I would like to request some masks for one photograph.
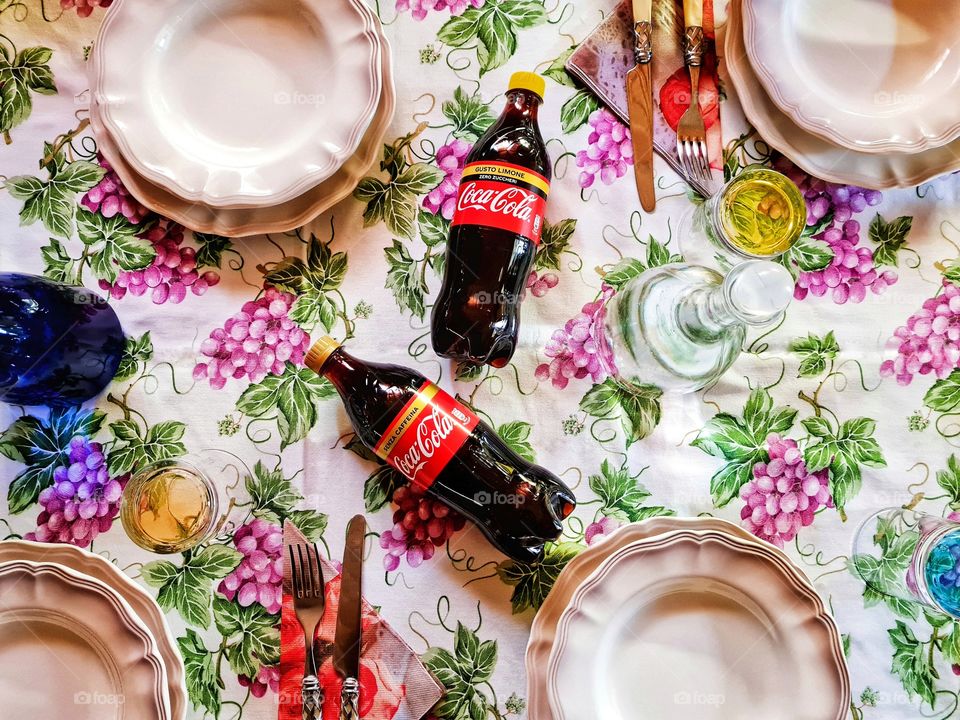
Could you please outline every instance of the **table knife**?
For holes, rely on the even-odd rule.
[[[362,561],[366,524],[363,515],[356,515],[349,521],[342,566],[340,596],[333,654],[334,668],[343,680],[340,711],[340,720],[359,720],[359,669],[361,638],[361,615]]]
[[[634,40],[635,67],[626,74],[626,81],[630,127],[632,138],[635,177],[641,205],[645,211],[652,212],[655,208],[655,196],[653,170],[653,105],[651,63],[653,58],[651,13],[653,0],[633,0]]]

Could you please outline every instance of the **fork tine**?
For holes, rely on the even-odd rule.
[[[303,546],[299,544],[297,546],[297,554],[299,559],[301,592],[300,597],[305,598],[311,597],[311,593],[310,578],[306,566],[306,562],[304,559]]]
[[[292,594],[296,597],[300,597],[300,586],[299,567],[294,552],[294,548],[291,544],[288,549],[292,590]]]
[[[312,548],[313,556],[315,560],[316,568],[315,585],[316,591],[319,597],[323,598],[325,593],[325,580],[316,543],[312,543],[310,547]]]
[[[318,589],[318,584],[316,581],[316,564],[314,555],[310,550],[310,545],[305,546],[301,546],[304,550],[307,558],[306,569],[306,583],[309,588],[310,596],[315,597],[319,596]]]

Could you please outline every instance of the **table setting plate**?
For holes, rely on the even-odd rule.
[[[382,92],[370,124],[357,149],[331,177],[289,200],[261,208],[216,207],[188,201],[141,176],[125,157],[102,120],[101,109],[95,98],[91,99],[90,120],[100,150],[129,190],[146,207],[195,231],[237,237],[284,231],[301,226],[349,195],[363,174],[367,172],[382,148],[382,140],[394,113],[396,98],[390,45],[377,24],[381,48]]]
[[[555,720],[601,717],[611,720],[654,717],[687,718],[740,718],[752,715],[775,717],[782,706],[798,707],[797,720],[845,717],[849,704],[849,684],[838,631],[813,588],[783,554],[769,546],[722,531],[679,529],[627,542],[614,551],[575,589],[558,621],[546,673],[546,694]],[[533,634],[531,644],[541,641]]]
[[[0,564],[0,690],[4,699],[4,711],[12,717],[68,717],[72,720],[105,720],[109,718],[145,720],[169,720],[171,716],[165,668],[153,636],[126,601],[101,582],[57,564],[18,560]],[[25,673],[39,682],[24,682]]]
[[[375,19],[359,0],[292,0],[283,4],[262,0],[240,3],[223,0],[200,4],[189,0],[117,0],[104,20],[91,56],[91,98],[100,108],[101,120],[129,164],[144,178],[183,199],[216,207],[262,207],[290,200],[331,177],[357,149],[380,101],[382,48]]]
[[[956,110],[956,98],[960,88],[960,52],[956,48],[956,6],[936,0],[917,0],[891,3],[887,0],[808,0],[788,2],[781,0],[747,0],[742,10],[746,51],[761,83],[773,102],[801,128],[846,148],[868,153],[916,152],[944,145],[960,136],[960,122]]]
[[[732,0],[729,7],[724,56],[725,65],[745,115],[766,143],[785,155],[805,171],[826,181],[878,189],[913,187],[960,168],[960,139],[914,153],[892,152],[881,153],[865,152],[843,147],[802,128],[780,109],[766,92],[749,60],[744,39],[741,0]]]
[[[187,715],[187,694],[183,661],[176,646],[175,640],[164,615],[154,599],[145,590],[113,564],[104,558],[71,545],[33,542],[12,539],[0,542],[0,564],[18,561],[59,565],[88,577],[105,585],[127,602],[137,617],[146,627],[156,642],[159,654],[163,661],[167,679],[167,687],[172,720],[180,720]]]

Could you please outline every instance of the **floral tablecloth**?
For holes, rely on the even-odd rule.
[[[107,0],[0,0],[0,267],[83,284],[109,293],[130,340],[113,386],[91,406],[69,412],[2,408],[3,534],[75,542],[109,558],[151,588],[166,611],[185,659],[193,716],[269,718],[276,712],[278,621],[277,527],[287,518],[339,558],[346,520],[363,510],[379,538],[369,554],[366,594],[443,680],[449,695],[434,711],[435,718],[511,718],[525,715],[524,649],[532,617],[565,562],[620,524],[659,514],[710,514],[738,521],[785,548],[814,581],[836,615],[848,651],[856,718],[950,717],[959,714],[960,626],[868,592],[847,568],[853,528],[874,509],[908,503],[940,515],[960,508],[960,467],[954,457],[960,434],[960,184],[952,177],[909,190],[879,193],[821,183],[773,157],[747,133],[727,86],[723,117],[728,175],[753,162],[777,162],[800,182],[809,203],[809,230],[788,261],[797,277],[796,299],[782,324],[749,341],[739,361],[714,389],[686,398],[629,397],[591,367],[582,331],[594,303],[646,267],[677,260],[676,220],[692,201],[682,181],[657,160],[658,212],[641,215],[627,159],[626,131],[561,69],[570,51],[614,5],[604,0],[558,3],[521,0],[382,0],[376,8],[394,48],[399,107],[387,137],[383,170],[374,166],[356,194],[308,226],[290,234],[240,239],[193,234],[142,209],[98,157],[88,125],[85,60]],[[355,441],[335,392],[301,365],[308,337],[324,333],[346,339],[359,356],[407,364],[452,387],[523,456],[543,462],[575,487],[582,503],[541,566],[505,561],[473,529],[412,494]],[[549,79],[541,124],[555,163],[547,226],[523,312],[522,345],[510,365],[498,371],[451,367],[429,351],[428,310],[437,288],[456,180],[470,145],[491,121],[510,71],[534,68]],[[120,484],[141,463],[206,448],[231,451],[248,466],[225,491],[235,498],[232,526],[212,543],[185,556],[153,557],[133,546],[114,519],[117,503],[95,489],[48,489],[75,462],[103,463]],[[881,575],[892,576],[907,562],[895,545],[882,550]],[[788,478],[782,494],[755,480],[757,472]],[[422,506],[430,520],[404,524],[404,517]]]

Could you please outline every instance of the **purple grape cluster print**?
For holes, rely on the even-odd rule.
[[[629,129],[622,123],[606,108],[600,108],[591,114],[588,121],[591,131],[588,137],[588,149],[578,151],[576,155],[576,164],[581,170],[579,177],[579,186],[585,189],[591,187],[599,176],[602,183],[608,185],[627,173],[632,164],[633,156],[633,148]]]
[[[542,381],[551,380],[552,384],[559,389],[565,388],[571,379],[582,379],[588,377],[595,383],[603,382],[607,376],[605,367],[612,367],[613,360],[608,347],[602,340],[602,321],[600,314],[603,304],[615,292],[608,286],[603,286],[600,298],[584,305],[578,314],[566,322],[563,328],[555,330],[545,346],[544,353],[551,361],[539,365],[535,371],[536,378]]]
[[[540,275],[535,271],[531,271],[526,282],[526,289],[529,290],[534,297],[542,297],[546,295],[549,290],[555,287],[559,282],[559,276],[554,272],[546,272]]]
[[[198,380],[206,378],[214,389],[223,388],[227,379],[248,377],[252,383],[260,382],[268,373],[281,374],[287,361],[298,365],[302,364],[310,341],[309,337],[288,315],[296,297],[269,286],[259,299],[244,303],[240,311],[227,319],[223,326],[215,329],[201,345],[202,359],[194,366],[193,377]]]
[[[942,292],[926,300],[918,311],[909,317],[905,325],[897,328],[893,337],[899,342],[896,358],[882,362],[879,373],[886,377],[895,377],[899,385],[909,385],[916,374],[924,375],[933,374],[941,380],[960,364],[960,288],[944,278]]]
[[[828,267],[819,270],[799,273],[795,289],[795,298],[802,301],[809,295],[820,297],[829,295],[836,304],[863,302],[868,290],[874,294],[880,294],[897,281],[897,274],[891,270],[882,271],[875,266],[873,250],[860,244],[861,223],[852,217],[881,202],[882,194],[878,191],[852,186],[831,184],[811,176],[785,160],[777,163],[776,168],[785,174],[799,187],[805,198],[807,209],[807,226],[815,226],[826,221],[827,225],[814,237],[827,243],[834,255]]]
[[[97,163],[107,171],[104,177],[81,198],[81,204],[88,210],[102,215],[107,218],[113,217],[119,213],[131,223],[138,224],[145,218],[150,211],[133,197],[126,188],[108,161],[98,154]],[[103,6],[107,6],[111,3],[107,2]]]
[[[274,693],[279,693],[280,677],[280,670],[278,666],[274,666],[262,665],[259,670],[255,678],[251,678],[242,674],[238,675],[238,683],[243,687],[248,687],[252,696],[258,698],[263,697],[266,693],[268,689]]]
[[[429,12],[447,10],[454,16],[462,14],[468,7],[480,7],[484,6],[484,0],[396,0],[396,9],[400,12],[409,11],[414,19],[421,20],[426,18]]]
[[[244,556],[238,566],[219,583],[218,591],[228,599],[244,607],[259,603],[271,614],[279,614],[282,603],[282,584],[283,574],[282,551],[283,544],[281,527],[258,518],[239,527],[234,534],[234,546]]]
[[[196,250],[192,247],[184,245],[184,229],[181,225],[164,219],[139,236],[150,241],[156,254],[150,265],[144,269],[132,271],[121,271],[113,284],[100,280],[101,289],[110,290],[111,298],[122,299],[128,291],[133,296],[149,295],[154,304],[170,303],[178,304],[186,298],[188,290],[195,296],[203,295],[210,287],[219,283],[221,276],[214,270],[199,271],[197,267]]]
[[[796,536],[800,528],[811,525],[817,510],[823,507],[834,507],[828,484],[829,473],[827,469],[812,473],[808,472],[800,450],[795,440],[771,434],[766,439],[769,456],[769,461],[756,463],[753,468],[753,478],[741,488],[740,497],[746,502],[740,513],[743,526],[757,536],[781,548]]]
[[[466,519],[437,500],[431,499],[409,486],[403,486],[394,491],[392,500],[398,506],[393,518],[394,527],[380,535],[380,546],[388,552],[384,557],[384,566],[387,571],[397,570],[403,557],[411,567],[417,567],[433,557],[436,548],[442,545],[456,532],[464,527]]]
[[[75,8],[78,16],[82,18],[89,17],[95,8],[100,7],[105,9],[111,6],[113,0],[60,0],[61,9],[67,10]]]
[[[55,469],[52,484],[40,492],[38,500],[43,509],[38,515],[36,531],[24,535],[25,539],[46,542],[68,543],[81,547],[88,547],[98,535],[109,530],[117,514],[126,477],[113,478],[109,476],[102,445],[80,435],[70,439],[68,457],[69,463]]]
[[[438,148],[435,155],[435,161],[438,168],[444,172],[444,177],[440,184],[426,195],[422,201],[423,207],[431,213],[438,214],[448,220],[452,219],[456,203],[459,182],[465,166],[466,158],[472,147],[470,143],[459,139],[455,139],[450,142]]]

